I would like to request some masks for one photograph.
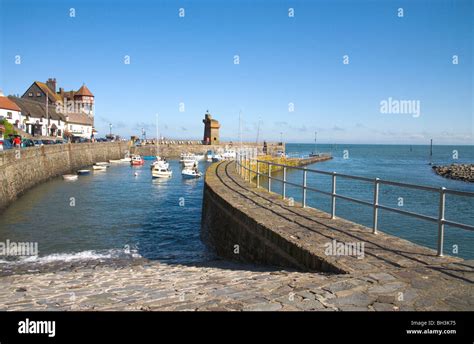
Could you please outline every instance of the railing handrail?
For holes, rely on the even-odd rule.
[[[292,166],[273,162],[266,160],[262,160],[238,153],[236,160],[236,169],[240,175],[250,182],[252,173],[256,174],[256,187],[260,188],[260,176],[266,176],[268,180],[268,189],[271,193],[271,181],[275,180],[283,183],[283,198],[286,198],[286,184],[297,187],[302,188],[303,193],[302,198],[302,205],[306,208],[306,196],[307,190],[323,194],[331,197],[331,218],[334,219],[336,211],[336,199],[341,199],[367,206],[373,207],[373,233],[376,234],[378,225],[378,209],[381,209],[400,214],[432,222],[438,223],[438,256],[443,256],[444,234],[444,226],[447,225],[467,230],[474,231],[474,226],[445,219],[445,198],[446,194],[450,194],[460,196],[474,197],[474,192],[447,189],[443,187],[438,188],[429,186],[405,183],[351,175],[306,168],[307,167]],[[381,184],[424,191],[437,192],[439,195],[439,204],[438,217],[431,216],[414,212],[393,208],[385,205],[379,204],[379,187]],[[339,177],[373,183],[374,187],[373,202],[359,199],[336,193],[336,178]],[[328,192],[308,186],[306,182],[308,172],[332,176],[332,191]],[[302,184],[286,181],[287,169],[291,169],[303,171],[303,180]],[[277,166],[283,168],[283,179],[275,178],[271,173],[271,166]],[[261,173],[259,168],[260,164],[266,164],[268,167],[268,174]],[[251,161],[256,162],[256,171],[252,169]],[[245,164],[242,164],[242,160],[245,160]]]
[[[255,160],[261,163],[269,164],[271,165],[289,168],[304,171],[332,176],[334,174],[338,174],[336,176],[350,179],[359,180],[369,182],[374,182],[376,178],[372,178],[360,176],[344,174],[333,171],[333,172],[326,171],[314,169],[309,169],[302,167],[297,166],[293,166],[271,162],[266,160]],[[378,179],[378,183],[389,185],[409,188],[422,190],[426,191],[439,192],[440,187],[436,187],[423,185],[419,185],[401,182],[391,181],[382,179]],[[465,191],[449,189],[446,188],[444,191],[446,193],[458,195],[463,196],[474,197],[474,192]]]

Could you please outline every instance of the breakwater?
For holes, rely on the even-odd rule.
[[[82,167],[90,165],[100,161],[106,161],[110,159],[118,159],[123,157],[129,149],[127,142],[106,142],[100,143],[62,144],[8,150],[0,153],[0,212],[19,196],[32,187],[49,179],[66,173],[73,172]]]
[[[227,149],[232,149],[236,150],[241,147],[239,143],[224,142],[217,145],[204,145],[193,142],[190,144],[174,144],[170,143],[166,144],[160,144],[158,149],[161,156],[172,159],[179,158],[181,153],[205,154],[207,151],[211,150],[215,152],[223,151]],[[152,144],[147,145],[131,147],[131,153],[135,154],[139,154],[143,156],[152,156],[157,155],[157,146]],[[279,151],[285,151],[285,144],[280,144],[275,142],[267,143],[267,154],[273,154]],[[246,142],[241,144],[243,148],[256,148],[259,154],[263,154],[264,147],[262,143],[250,143]]]
[[[433,166],[433,170],[439,175],[446,178],[463,181],[470,182],[474,182],[474,164],[452,164],[448,166]]]

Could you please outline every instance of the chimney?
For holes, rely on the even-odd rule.
[[[56,79],[54,78],[49,78],[46,83],[46,84],[51,90],[52,91],[55,93],[56,93]]]

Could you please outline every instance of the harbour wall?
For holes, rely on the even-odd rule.
[[[97,162],[122,158],[129,149],[129,144],[126,142],[106,142],[100,143],[60,144],[9,150],[0,152],[0,212],[27,190],[38,184],[65,173],[74,172],[82,167],[91,165]]]
[[[205,154],[207,151],[211,150],[215,152],[223,151],[226,149],[237,149],[241,147],[239,143],[227,143],[223,143],[216,145],[205,145],[193,143],[189,144],[159,144],[159,155],[171,159],[179,158],[181,153]],[[130,152],[134,154],[139,154],[143,156],[152,156],[157,155],[157,149],[156,145],[150,144],[148,145],[132,147]],[[267,153],[272,154],[278,151],[285,151],[285,145],[275,142],[267,143]],[[243,148],[257,148],[259,154],[263,154],[263,143],[251,143],[245,142],[241,144]]]

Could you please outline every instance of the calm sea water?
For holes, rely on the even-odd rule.
[[[331,152],[334,158],[329,161],[315,164],[307,168],[361,176],[435,187],[445,187],[450,189],[474,192],[474,184],[446,179],[435,174],[429,164],[429,146],[389,145],[318,145],[316,149],[320,152]],[[437,224],[380,210],[379,215],[379,229],[386,232],[435,249],[437,241]],[[381,204],[395,208],[438,217],[439,193],[413,190],[381,185],[379,199]],[[474,232],[447,226],[445,232],[445,253],[456,255],[466,258],[474,258]],[[474,163],[474,146],[433,146],[433,164]],[[474,198],[446,195],[446,219],[474,225]],[[337,216],[371,227],[373,214],[372,208],[343,200],[337,200]],[[337,193],[372,202],[373,198],[373,184],[338,177],[337,184]],[[307,195],[307,205],[330,212],[330,197],[309,191]],[[329,192],[331,191],[331,177],[309,173],[306,180],[309,186]],[[287,151],[290,155],[299,156],[307,155],[315,149],[314,145],[287,145]],[[301,189],[289,186],[287,194],[299,202],[302,197]],[[287,174],[290,181],[301,183],[303,177],[301,172],[291,172]],[[281,186],[274,182],[274,190],[281,190]]]
[[[133,167],[126,165],[113,165],[105,172],[97,172],[70,182],[57,178],[35,187],[12,204],[0,217],[0,241],[38,242],[40,257],[29,257],[21,261],[40,261],[44,262],[64,260],[133,257],[138,256],[168,262],[199,262],[214,258],[200,241],[200,229],[203,179],[183,180],[180,174],[180,164],[176,161],[170,162],[174,178],[167,180],[152,180],[148,161],[144,167]],[[442,178],[434,174],[428,163],[429,146],[322,145],[318,145],[318,151],[332,152],[335,159],[309,167],[330,171],[440,187],[474,192],[474,185]],[[436,248],[437,225],[381,211],[379,225],[381,230],[430,247]],[[381,186],[380,203],[394,207],[399,207],[399,197],[403,198],[403,209],[437,216],[438,195],[429,193]],[[445,251],[452,254],[452,245],[458,245],[458,255],[465,258],[474,258],[474,233],[454,228],[446,227]],[[434,163],[474,162],[473,146],[434,146]],[[474,224],[474,199],[447,196],[447,219]],[[337,215],[371,227],[372,209],[337,200]],[[341,179],[337,183],[338,193],[366,200],[372,200],[372,185]],[[329,211],[330,201],[328,197],[308,192],[308,205]],[[308,185],[330,192],[330,177],[319,176],[308,174]],[[287,152],[296,155],[306,155],[314,149],[313,145],[287,144]],[[288,194],[297,200],[301,199],[301,190],[288,187]],[[301,172],[288,173],[288,178],[296,183],[302,180]],[[452,160],[453,150],[457,150],[459,158]],[[201,163],[200,169],[204,171],[208,164]],[[275,181],[273,188],[278,191],[279,186]],[[348,159],[343,159],[344,151],[348,154]]]

